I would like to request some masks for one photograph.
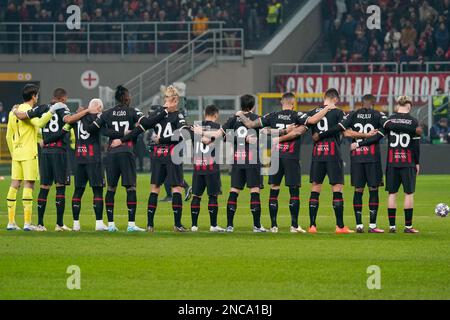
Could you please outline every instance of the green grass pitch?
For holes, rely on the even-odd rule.
[[[280,196],[279,223],[281,233],[275,234],[252,234],[248,191],[244,191],[239,199],[239,206],[235,221],[236,230],[235,234],[212,234],[208,232],[209,219],[204,196],[199,222],[201,233],[174,234],[171,230],[173,219],[169,204],[160,202],[155,220],[157,233],[129,234],[125,233],[127,216],[124,201],[125,190],[119,190],[116,199],[116,222],[121,232],[114,234],[93,232],[94,222],[90,189],[86,191],[81,215],[82,233],[56,233],[52,231],[55,223],[54,190],[50,193],[45,222],[50,231],[46,233],[9,232],[5,230],[7,219],[5,198],[10,178],[0,182],[0,192],[3,196],[0,205],[0,299],[450,299],[450,218],[441,219],[434,215],[434,206],[440,202],[450,202],[450,176],[419,176],[413,224],[422,232],[418,235],[404,234],[369,234],[335,235],[330,187],[326,185],[322,193],[318,219],[319,234],[289,234],[288,190],[282,189]],[[140,175],[138,182],[138,208],[137,225],[146,226],[146,208],[149,189],[149,175]],[[300,223],[303,227],[307,227],[308,217],[307,201],[309,196],[310,186],[305,175],[301,195]],[[375,264],[381,269],[381,290],[367,289],[367,267]],[[66,286],[69,265],[78,265],[81,271],[81,290],[69,290]],[[352,191],[347,176],[345,194],[345,223],[353,228]],[[220,197],[219,225],[226,226],[225,202],[229,186],[229,176],[223,175],[224,196]],[[382,191],[378,226],[387,228],[386,193]],[[262,191],[263,225],[269,227],[268,186]],[[72,226],[70,203],[72,188],[68,188],[65,224]],[[183,223],[190,227],[190,207],[185,201]],[[397,214],[398,230],[402,231],[404,217],[401,205]],[[22,226],[22,209],[18,202],[18,223]],[[365,206],[364,221],[367,227],[368,211]],[[367,192],[363,203],[369,202]],[[33,222],[37,215],[34,207]]]

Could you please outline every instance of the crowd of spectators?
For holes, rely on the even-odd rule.
[[[124,0],[9,0],[0,2],[0,22],[65,22],[68,15],[65,11],[69,5],[78,5],[81,9],[81,22],[162,22],[166,21],[175,22],[193,21],[198,23],[191,30],[192,36],[199,35],[209,27],[208,22],[217,21],[224,21],[224,28],[243,28],[246,36],[246,43],[250,45],[260,43],[265,38],[269,37],[283,21],[284,12],[292,13],[291,9],[300,5],[305,0]],[[146,52],[152,49],[150,45],[142,45],[136,42],[152,41],[155,37],[152,27],[141,25],[126,27],[127,51]],[[181,24],[173,23],[158,29],[158,39],[173,41],[159,50],[164,51],[172,51],[179,47],[176,42],[184,42],[188,35],[176,35],[172,33],[186,27]],[[51,35],[43,35],[45,39],[41,39],[26,32],[33,31],[52,31],[52,27],[36,26],[25,28],[24,33],[33,41],[41,42],[41,46],[30,46],[23,51],[28,52],[38,52],[47,49],[44,40],[51,40]],[[105,34],[95,34],[93,41],[115,40],[114,36],[107,36],[106,31],[115,31],[121,27],[117,26],[95,26],[95,32],[105,32]],[[84,39],[79,38],[70,39],[70,35],[58,34],[59,40],[64,41],[68,36],[72,44],[65,46],[60,46],[59,53],[83,50],[76,42]],[[114,46],[98,45],[92,50],[107,53],[114,50]],[[19,37],[11,32],[8,40],[14,41]],[[14,26],[6,26],[7,31],[17,31]],[[8,45],[8,52],[18,50],[12,45]],[[59,31],[64,31],[64,26],[61,27]]]
[[[322,11],[324,19],[324,27],[326,31],[326,41],[329,45],[334,62],[401,62],[450,61],[450,0],[380,0],[376,1],[358,0],[322,0]],[[367,25],[367,20],[370,15],[366,13],[367,6],[377,4],[381,10],[381,30],[368,30]],[[450,71],[450,65],[442,64],[437,64],[433,66],[434,71]],[[389,67],[383,65],[372,67],[379,71],[387,71]],[[353,66],[355,72],[362,71],[367,71],[358,66]],[[411,70],[417,70],[422,67],[414,67],[410,65]]]

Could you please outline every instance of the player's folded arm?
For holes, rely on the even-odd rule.
[[[66,114],[63,119],[64,122],[70,124],[76,123],[77,122],[83,118],[83,117],[89,113],[89,109],[87,108],[85,109],[80,111],[80,112],[73,114]]]
[[[168,115],[168,113],[166,109],[162,107],[160,107],[160,108],[149,114],[147,117],[143,116],[139,119],[138,123],[143,126],[144,129],[146,130],[156,127],[154,126]]]
[[[281,134],[278,140],[279,143],[293,140],[304,134],[309,128],[307,126],[303,125],[300,126],[289,132],[286,132],[286,129],[280,130],[281,131],[280,134]]]
[[[62,139],[67,133],[71,131],[71,127],[69,126],[64,126],[62,130],[61,130],[55,134],[47,135],[46,134],[44,140],[43,138],[43,143],[46,145],[51,143],[56,142]]]
[[[167,137],[160,137],[158,142],[160,143],[158,144],[169,144],[175,142],[181,142],[182,140],[186,140],[190,139],[191,136],[188,129],[188,126],[185,125],[180,128],[175,130],[171,136]]]
[[[413,135],[415,135],[417,127],[406,124],[396,123],[390,120],[387,120],[384,124],[384,126],[385,130],[389,131],[393,131],[399,133],[405,133]]]
[[[308,113],[308,117],[305,121],[305,125],[314,125],[321,121],[322,118],[326,116],[326,114],[331,110],[327,108],[324,108],[318,112],[314,114],[310,113]]]
[[[13,112],[16,117],[20,120],[24,120],[36,118],[40,117],[49,110],[47,105],[40,105],[26,111],[18,111],[16,107],[17,107],[17,105],[13,107]]]
[[[134,140],[141,134],[146,131],[144,127],[142,125],[138,125],[130,132],[124,136],[120,135],[121,136],[115,139],[121,139],[121,142],[126,142]]]
[[[358,142],[357,143],[359,147],[368,146],[379,142],[385,135],[383,131],[381,130],[379,130],[375,135],[369,138],[362,141]]]
[[[49,111],[45,113],[40,117],[37,117],[30,119],[31,124],[36,127],[41,128],[45,127],[48,122],[50,121],[54,114]]]
[[[112,139],[119,139],[123,137],[123,134],[111,128],[107,127],[102,127],[100,130],[100,132],[102,135]]]
[[[98,131],[103,127],[105,127],[106,122],[102,115],[104,114],[100,114],[93,122],[89,122],[85,117],[81,118],[81,120],[83,124],[83,128],[89,133],[94,133]]]
[[[270,115],[270,114],[263,117],[257,118],[259,119],[252,120],[247,117],[243,115],[240,115],[238,116],[240,120],[244,125],[246,127],[250,129],[252,129],[264,127],[270,125],[266,123],[265,123],[264,119]]]
[[[326,131],[320,132],[319,134],[319,138],[320,140],[336,136],[337,135],[341,132],[345,130],[345,129],[340,123],[331,128]]]

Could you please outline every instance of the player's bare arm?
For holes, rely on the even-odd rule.
[[[368,138],[364,140],[359,142],[355,142],[351,144],[351,149],[352,151],[357,149],[357,148],[365,146],[369,146],[375,143],[377,143],[384,137],[384,133],[381,131],[377,131],[377,133]]]
[[[348,129],[344,131],[344,137],[356,139],[366,139],[371,137],[375,135],[378,131],[377,129],[373,130],[369,131],[371,132],[366,133],[355,131],[351,129]]]
[[[297,138],[305,133],[308,129],[306,126],[302,125],[301,126],[297,126],[293,128],[290,132],[286,134],[273,139],[274,142],[279,143],[283,142],[290,141]]]
[[[192,127],[192,131],[193,130],[195,134],[201,135],[201,136],[209,139],[213,138],[217,138],[224,135],[225,133],[223,129],[214,130],[204,131],[201,125],[195,125],[193,126]]]
[[[86,115],[90,113],[98,113],[100,112],[96,110],[100,107],[91,107],[84,109],[74,114],[68,115],[66,115],[63,119],[64,122],[68,124],[72,124],[75,123],[80,120]]]
[[[257,119],[252,121],[243,114],[246,114],[242,111],[240,111],[235,114],[244,125],[245,126],[250,129],[251,128],[261,128],[262,126],[260,118]]]
[[[318,112],[313,116],[309,117],[306,121],[307,126],[308,125],[312,125],[316,124],[324,117],[325,117],[328,112],[332,110],[337,108],[335,105],[332,104],[325,106],[323,109]]]

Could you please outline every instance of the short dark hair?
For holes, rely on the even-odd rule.
[[[121,85],[120,85],[116,87],[115,95],[115,99],[118,103],[125,104],[126,102],[126,97],[129,92],[128,89]]]
[[[22,92],[23,101],[25,102],[31,100],[33,96],[37,95],[39,93],[39,89],[37,85],[33,84],[26,84],[23,89]]]
[[[284,99],[288,100],[295,99],[295,94],[291,92],[287,92],[282,95],[282,100]]]
[[[205,116],[213,116],[219,113],[219,109],[214,105],[208,105],[205,109]]]
[[[60,100],[65,97],[67,96],[67,91],[63,88],[56,88],[53,93],[53,97],[58,100]]]
[[[243,111],[250,111],[254,108],[255,104],[255,100],[254,96],[249,94],[245,94],[240,97],[240,103],[242,112]]]
[[[331,98],[329,99],[335,98],[339,99],[340,98],[339,91],[338,93],[337,89],[333,88],[328,88],[330,89],[327,89],[324,95],[325,98]]]
[[[365,101],[369,102],[374,103],[376,100],[375,96],[371,94],[367,94],[363,96],[362,100]]]

